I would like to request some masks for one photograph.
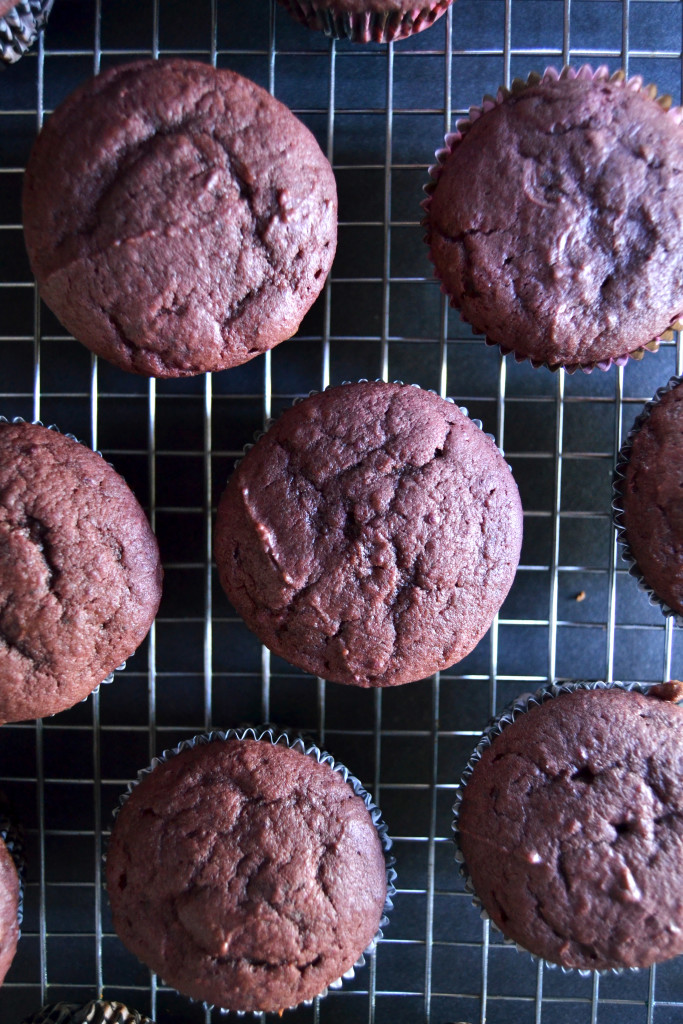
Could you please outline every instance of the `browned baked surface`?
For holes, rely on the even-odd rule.
[[[485,633],[511,585],[518,564],[523,516],[516,483],[494,443],[451,403],[418,388],[373,382],[339,386],[314,396],[287,410],[247,455],[231,479],[220,502],[215,531],[215,555],[222,583],[234,607],[267,646],[303,669],[331,680],[365,686],[391,685],[419,679],[464,657]]]
[[[324,284],[336,247],[336,186],[330,166],[308,129],[260,87],[232,72],[176,58],[161,62],[148,60],[113,68],[80,86],[50,116],[33,149],[26,172],[23,201],[26,244],[42,297],[63,323],[83,344],[126,370],[158,377],[184,376],[241,364],[292,335]]]
[[[183,752],[157,767],[133,791],[116,819],[107,859],[107,883],[115,928],[127,947],[181,993],[229,1009],[277,1011],[313,997],[350,968],[377,932],[386,897],[386,868],[379,837],[364,803],[336,771],[297,751],[260,740],[221,740]]]
[[[649,415],[633,439],[631,455],[620,489],[622,494],[623,520],[627,540],[642,576],[659,598],[680,614],[683,613],[683,388],[680,384],[665,394],[652,408]]]
[[[438,275],[465,319],[488,338],[527,357],[553,365],[588,364],[629,353],[659,336],[683,312],[683,248],[681,244],[683,197],[683,129],[648,96],[608,81],[547,81],[504,100],[479,118],[448,157],[433,194],[428,217],[429,244]]]
[[[154,618],[161,598],[161,568],[157,544],[143,511],[127,484],[97,453],[55,431],[25,423],[0,423],[0,721],[13,721],[53,714],[82,700],[142,642]]]
[[[487,748],[464,789],[458,824],[460,845],[478,897],[502,932],[536,955],[568,967],[595,969],[644,966],[683,953],[683,896],[678,878],[683,850],[683,791],[679,783],[683,766],[683,709],[659,698],[612,688],[605,691],[579,691],[551,699],[519,716]]]

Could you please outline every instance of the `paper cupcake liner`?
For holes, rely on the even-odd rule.
[[[249,726],[223,731],[214,730],[183,741],[174,748],[163,751],[161,755],[154,758],[149,766],[139,771],[135,780],[129,783],[114,812],[115,819],[135,788],[160,765],[186,750],[220,741],[251,739],[288,747],[327,765],[341,776],[364,802],[375,827],[383,850],[386,867],[386,882],[387,890],[383,911],[376,934],[353,965],[340,977],[331,983],[313,998],[319,999],[325,997],[330,989],[336,990],[341,988],[345,980],[351,980],[355,975],[355,971],[365,965],[367,956],[372,954],[383,935],[383,930],[388,924],[396,889],[395,858],[390,853],[393,844],[379,809],[361,783],[345,766],[304,736],[270,724],[260,726]],[[220,1013],[239,1016],[260,1017],[264,1011],[234,1011],[203,1002],[202,1006],[208,1010],[218,1009]],[[292,1009],[296,1006],[313,1004],[312,998],[282,1009]],[[198,1002],[190,997],[180,993],[191,1002]]]
[[[152,1020],[136,1011],[129,1009],[121,1003],[114,1001],[93,1000],[85,1004],[75,1004],[62,1002],[42,1007],[37,1013],[24,1019],[22,1024],[155,1024]]]
[[[632,451],[634,439],[651,414],[653,408],[659,403],[663,396],[683,382],[683,376],[673,375],[665,385],[661,386],[636,419],[619,451],[614,471],[612,484],[613,498],[611,505],[613,516],[613,522],[617,532],[617,538],[621,548],[621,557],[628,566],[628,572],[637,582],[638,586],[648,597],[650,604],[659,607],[665,617],[672,617],[677,625],[683,625],[683,616],[671,607],[656,593],[645,579],[638,565],[628,540],[624,519],[622,484],[625,478]]]
[[[16,4],[4,17],[0,17],[0,59],[8,64],[14,63],[20,59],[34,43],[40,30],[46,25],[54,0],[19,0]]]
[[[46,425],[40,420],[29,421],[18,415],[10,419],[0,414],[0,424],[5,423],[17,424],[24,423],[40,426],[59,434],[87,448],[91,447],[77,438],[74,434],[61,431],[55,424]],[[126,660],[114,669],[85,697],[81,699],[78,703],[83,703],[88,700],[90,696],[99,692],[100,686],[109,684],[113,682],[117,672],[122,672],[126,667]],[[99,450],[89,449],[102,458],[105,458]],[[42,717],[54,717],[54,714],[62,712],[56,712],[53,714]]]
[[[503,731],[519,717],[531,709],[561,695],[581,690],[605,690],[615,688],[647,694],[663,684],[644,684],[636,682],[575,681],[560,684],[555,683],[544,686],[533,693],[522,694],[516,698],[487,724],[465,767],[455,790],[455,799],[452,806],[453,818],[451,827],[454,835],[455,857],[459,872],[465,883],[465,890],[472,898],[473,905],[479,908],[482,920],[488,921],[502,936],[505,944],[515,946],[518,952],[528,954],[535,962],[543,962],[548,968],[560,970],[564,974],[578,974],[583,977],[597,975],[610,975],[639,972],[640,968],[617,968],[594,970],[579,968],[569,968],[544,959],[505,935],[491,918],[477,895],[459,843],[458,821],[464,790],[484,752]]]
[[[410,11],[381,12],[377,11],[351,12],[337,12],[322,0],[322,6],[315,0],[278,0],[295,19],[309,28],[323,32],[329,37],[336,39],[347,38],[355,42],[364,43],[372,42],[383,43],[399,40],[427,29],[446,12],[453,0],[433,0],[415,5]]]
[[[426,230],[424,240],[430,248],[427,255],[434,266],[435,278],[441,279],[431,254],[431,237],[429,227],[429,214],[432,196],[441,175],[444,164],[477,120],[485,113],[504,102],[509,96],[516,96],[541,83],[580,79],[596,81],[611,81],[631,91],[642,91],[659,104],[679,124],[683,123],[683,108],[672,106],[671,97],[667,95],[657,96],[657,87],[651,84],[644,87],[642,76],[627,77],[621,70],[611,74],[605,65],[601,65],[594,72],[591,65],[586,64],[576,68],[565,66],[560,71],[549,65],[542,74],[531,72],[526,80],[515,78],[510,87],[500,86],[495,96],[485,95],[480,105],[470,107],[468,117],[456,121],[456,131],[446,134],[443,147],[435,152],[436,163],[427,169],[431,180],[423,187],[427,197],[420,203],[425,213],[421,223]],[[683,324],[677,320],[671,324],[669,329],[631,352],[599,361],[567,364],[551,363],[522,354],[485,335],[486,345],[498,347],[503,355],[513,354],[516,362],[529,361],[534,368],[545,367],[553,372],[563,368],[570,374],[578,370],[588,373],[597,368],[606,372],[612,365],[623,366],[631,359],[641,360],[647,352],[656,352],[662,340],[671,340],[670,332],[681,328]],[[441,287],[442,293],[449,296],[451,307],[460,309],[442,282]],[[469,322],[459,309],[463,322]],[[480,332],[476,325],[471,325],[475,331]]]

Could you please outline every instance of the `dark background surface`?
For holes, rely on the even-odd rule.
[[[614,452],[646,399],[683,364],[674,341],[622,370],[567,376],[504,359],[449,311],[432,276],[419,225],[421,190],[442,135],[470,105],[511,77],[568,60],[628,68],[680,100],[683,2],[658,0],[461,0],[431,30],[393,46],[332,44],[299,26],[272,0],[57,0],[44,43],[0,77],[0,413],[43,419],[98,447],[131,484],[152,517],[165,560],[166,582],[160,615],[148,641],[111,686],[72,710],[40,723],[4,727],[0,735],[0,777],[27,828],[28,878],[24,935],[0,999],[1,1024],[16,1024],[44,1000],[92,998],[99,990],[154,1015],[160,1024],[221,1019],[163,989],[112,934],[101,866],[112,809],[126,782],[156,753],[201,730],[269,719],[309,731],[373,791],[395,838],[399,891],[390,926],[371,966],[318,1004],[286,1014],[289,1021],[401,1023],[487,1020],[491,1024],[666,1024],[683,1021],[683,964],[680,960],[640,973],[598,979],[541,967],[481,922],[456,872],[449,837],[453,787],[490,712],[550,678],[660,679],[683,675],[683,650],[678,631],[650,606],[619,560],[609,515]],[[293,340],[241,368],[179,382],[149,382],[94,360],[37,301],[19,226],[22,171],[40,119],[94,69],[153,53],[187,55],[236,69],[271,89],[309,125],[334,163],[340,195],[340,244],[329,285]],[[517,581],[489,634],[466,660],[434,678],[379,694],[318,682],[265,652],[232,612],[211,569],[209,523],[235,456],[265,420],[311,389],[346,379],[382,376],[418,383],[455,397],[496,436],[515,472],[525,509],[525,539]]]

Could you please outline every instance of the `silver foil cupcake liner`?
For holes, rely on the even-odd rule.
[[[5,15],[0,18],[0,59],[8,64],[14,63],[20,59],[34,43],[40,31],[44,28],[53,5],[54,0],[18,0],[14,7]]]
[[[667,95],[657,96],[657,88],[652,84],[645,86],[641,76],[627,77],[621,70],[611,74],[606,65],[601,65],[594,71],[591,65],[586,64],[576,68],[565,66],[559,71],[553,66],[547,67],[543,73],[531,72],[526,80],[515,78],[510,87],[500,86],[495,96],[485,95],[480,105],[470,107],[468,117],[456,121],[456,131],[446,134],[443,147],[435,152],[435,163],[427,169],[431,180],[423,187],[427,197],[420,203],[425,213],[421,223],[426,230],[424,240],[430,248],[428,255],[434,267],[435,277],[440,280],[431,252],[431,238],[429,228],[429,214],[432,196],[442,172],[443,167],[453,151],[480,117],[512,96],[516,96],[543,82],[580,79],[614,82],[631,91],[642,91],[659,104],[679,124],[683,123],[683,108],[672,106],[671,97]],[[597,368],[606,372],[612,365],[623,366],[631,359],[641,360],[647,351],[656,352],[662,340],[671,340],[671,331],[679,329],[682,325],[677,320],[668,331],[644,344],[634,351],[601,361],[570,364],[552,364],[520,353],[498,341],[485,337],[486,345],[498,347],[503,355],[512,354],[516,362],[529,361],[534,368],[545,367],[553,372],[563,368],[571,374],[580,369],[586,374]],[[441,283],[442,294],[449,296],[451,307],[458,308],[456,301]],[[460,310],[463,321],[468,322],[464,316]]]
[[[26,423],[33,425],[44,427],[49,430],[59,434],[87,448],[90,447],[73,434],[63,432],[54,424],[46,425],[40,420],[29,421],[20,416],[16,416],[10,419],[0,414],[0,424],[5,423],[19,424]],[[125,670],[126,666],[125,660],[113,670],[86,696],[78,703],[83,703],[88,700],[91,695],[99,692],[100,686],[111,684],[114,680],[116,673]],[[97,455],[104,459],[102,454],[99,450],[91,449]],[[52,714],[44,717],[54,717]]]
[[[323,32],[329,37],[335,39],[347,38],[354,42],[363,43],[373,42],[384,43],[403,39],[427,29],[446,12],[454,0],[434,0],[420,4],[416,3],[410,11],[381,12],[377,11],[351,12],[338,12],[325,5],[321,5],[314,0],[278,0],[295,19],[309,28]]]
[[[623,496],[622,485],[625,478],[633,447],[634,440],[643,425],[648,419],[654,407],[661,401],[662,397],[683,382],[683,376],[673,375],[665,385],[661,386],[636,419],[619,451],[614,471],[612,485],[613,497],[611,505],[614,523],[623,561],[628,565],[628,572],[637,582],[638,586],[648,597],[650,604],[659,607],[665,617],[672,617],[677,625],[683,625],[683,617],[658,596],[645,579],[641,572],[629,543],[624,522]]]
[[[472,904],[479,909],[482,920],[488,921],[503,938],[505,944],[515,946],[518,952],[527,954],[536,962],[543,962],[547,967],[558,970],[565,974],[578,974],[583,977],[595,975],[610,975],[639,972],[640,968],[616,968],[598,971],[576,968],[568,968],[543,959],[503,934],[483,906],[474,888],[459,842],[458,820],[464,790],[484,752],[503,731],[519,717],[531,709],[559,696],[581,690],[605,690],[615,688],[647,694],[660,684],[644,684],[636,682],[574,681],[560,684],[555,683],[544,686],[532,693],[522,694],[516,698],[487,724],[465,767],[455,790],[455,799],[452,806],[453,818],[451,826],[455,845],[455,857],[459,872],[465,883],[465,890],[472,898]]]
[[[35,1014],[24,1019],[22,1024],[155,1024],[152,1020],[135,1010],[130,1010],[120,1002],[99,1000],[93,1000],[85,1004],[75,1004],[62,1002],[45,1006]]]
[[[269,724],[261,726],[248,726],[226,730],[216,730],[198,735],[182,742],[174,748],[166,750],[152,760],[149,766],[139,771],[135,780],[129,783],[114,812],[115,819],[135,788],[160,765],[186,750],[216,742],[251,739],[289,747],[326,765],[339,774],[363,801],[375,827],[383,850],[386,867],[386,898],[377,933],[352,966],[341,976],[316,995],[315,1000],[325,997],[330,989],[335,990],[340,989],[345,981],[354,978],[356,970],[364,966],[367,958],[373,953],[379,940],[383,939],[383,930],[388,924],[396,889],[395,858],[390,853],[393,844],[382,816],[372,797],[348,768],[310,740],[300,734]],[[262,1011],[236,1011],[214,1006],[205,1002],[201,1005],[208,1010],[217,1009],[221,1014],[252,1017],[262,1017]],[[296,1006],[313,1004],[313,1000],[304,1000]],[[197,1002],[190,997],[182,996],[192,1002]],[[282,1009],[294,1009],[293,1005]]]

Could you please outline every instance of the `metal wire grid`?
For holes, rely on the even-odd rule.
[[[665,624],[620,566],[607,512],[613,455],[641,405],[683,362],[676,340],[639,364],[589,377],[554,375],[503,359],[460,323],[434,285],[421,245],[417,202],[431,154],[456,117],[496,85],[548,62],[606,62],[654,80],[680,100],[682,2],[665,0],[460,0],[431,31],[392,47],[333,44],[296,26],[273,0],[244,5],[234,0],[214,0],[200,8],[174,0],[60,0],[37,50],[0,79],[0,412],[53,421],[102,450],[134,486],[159,534],[167,572],[164,603],[147,643],[113,685],[56,719],[2,729],[0,774],[28,829],[28,878],[25,925],[18,955],[0,995],[0,1021],[12,1024],[45,1000],[89,998],[100,990],[167,1022],[220,1019],[172,994],[123,950],[112,931],[102,887],[102,854],[112,807],[125,782],[157,752],[204,728],[272,718],[312,731],[374,791],[396,840],[400,890],[390,928],[371,965],[340,992],[289,1015],[291,1021],[494,1022],[683,1022],[683,972],[679,962],[620,978],[583,978],[544,968],[502,943],[472,908],[453,867],[449,835],[451,792],[486,717],[509,699],[548,678],[666,678],[681,673],[681,646],[670,621]],[[340,189],[340,247],[332,278],[296,339],[243,368],[181,383],[147,381],[124,374],[89,356],[40,304],[21,248],[19,198],[21,172],[33,134],[56,101],[92,70],[148,53],[191,55],[248,73],[289,104],[313,128],[334,165]],[[211,513],[234,458],[254,430],[308,389],[359,376],[400,378],[431,386],[469,406],[506,449],[523,494],[526,539],[516,584],[488,636],[468,659],[438,677],[390,692],[358,693],[303,676],[255,644],[221,594],[211,568]]]

